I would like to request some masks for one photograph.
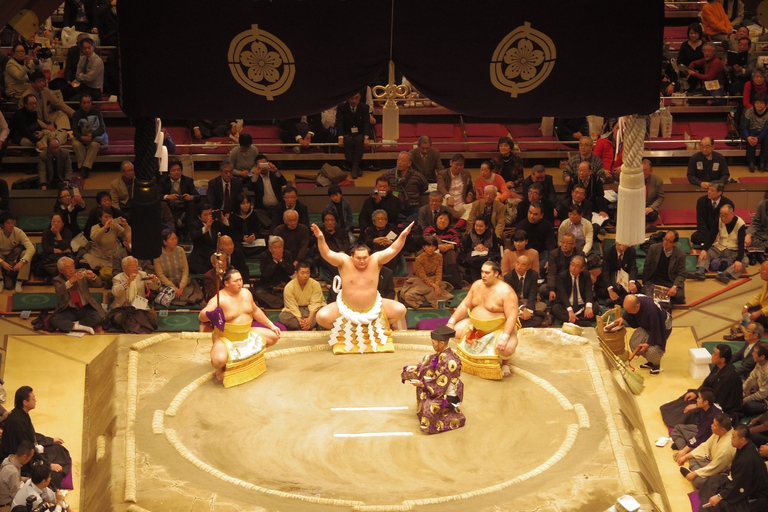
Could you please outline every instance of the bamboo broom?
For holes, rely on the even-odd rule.
[[[644,389],[644,378],[633,371],[629,371],[624,363],[613,352],[599,335],[598,337],[601,346],[604,352],[609,355],[609,360],[611,360],[614,366],[621,374],[626,382],[631,392],[636,395],[640,395]]]

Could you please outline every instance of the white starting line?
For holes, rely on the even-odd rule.
[[[382,432],[380,433],[360,433],[354,434],[340,433],[334,434],[334,437],[342,437],[340,438],[349,437],[375,437],[398,436],[410,436],[414,434],[410,432]]]

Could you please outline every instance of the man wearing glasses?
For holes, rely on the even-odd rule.
[[[714,141],[712,137],[706,136],[701,139],[700,144],[700,151],[691,157],[688,164],[687,177],[690,184],[700,187],[705,190],[714,182],[728,183],[730,175],[727,163],[724,156],[720,153],[713,150],[714,146]]]

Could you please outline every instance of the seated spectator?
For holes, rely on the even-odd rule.
[[[337,226],[340,228],[350,233],[353,228],[352,208],[349,202],[343,198],[341,188],[337,185],[331,185],[328,189],[328,195],[330,198],[330,203],[326,206],[325,211],[334,210],[338,219]]]
[[[743,404],[740,413],[746,416],[750,416],[762,414],[768,410],[768,367],[766,364],[768,361],[768,345],[760,340],[752,351],[752,356],[756,364],[749,376],[744,382],[743,386],[744,394]]]
[[[167,175],[163,173],[158,182],[159,190],[163,200],[167,205],[173,217],[174,231],[181,233],[189,233],[189,225],[195,216],[196,203],[200,198],[199,194],[192,178],[183,175],[183,167],[180,161],[172,161],[169,165],[169,170]]]
[[[687,67],[694,61],[699,60],[704,58],[703,52],[704,34],[700,23],[697,21],[690,24],[688,28],[688,39],[681,44],[678,52],[677,63]],[[698,88],[700,84],[695,77],[688,77],[687,81],[688,85],[687,91],[692,91]]]
[[[558,247],[549,252],[545,268],[547,281],[539,287],[539,294],[551,302],[555,300],[556,295],[557,277],[560,273],[568,269],[572,260],[576,256],[584,256],[583,252],[576,247],[576,240],[574,235],[570,233],[566,233],[562,238]],[[521,231],[519,228],[516,233]]]
[[[608,218],[607,210],[608,206],[605,197],[603,182],[595,174],[592,169],[591,162],[585,161],[578,164],[578,168],[575,178],[568,183],[566,191],[566,196],[572,196],[573,189],[578,185],[583,185],[585,192],[585,199],[588,200],[593,208],[591,212],[598,212],[603,218]],[[566,217],[562,217],[561,222]],[[591,216],[587,218],[591,221]]]
[[[753,439],[754,443],[762,448],[764,445],[768,444],[768,413],[763,413],[763,414],[750,420],[747,424]],[[761,450],[761,455],[763,455],[763,450]]]
[[[438,250],[439,240],[434,236],[425,236],[422,247],[424,251],[416,257],[414,266],[416,277],[408,277],[401,290],[402,301],[411,308],[418,309],[423,302],[429,302],[432,308],[437,308],[437,300],[450,301],[454,296],[448,292],[454,289],[451,284],[442,280],[443,257]]]
[[[731,418],[726,413],[721,413],[714,418],[712,424],[712,434],[707,441],[701,444],[678,460],[678,465],[682,466],[688,461],[689,468],[680,467],[680,472],[697,489],[701,488],[708,476],[724,473],[730,466],[737,449],[732,446],[730,437],[725,435],[731,430],[732,424]]]
[[[569,187],[570,191],[565,196],[558,204],[556,212],[557,219],[562,220],[567,219],[572,205],[578,205],[582,207],[584,216],[588,219],[592,219],[592,212],[594,211],[592,203],[586,198],[586,188],[584,185],[577,183],[573,187]]]
[[[238,140],[239,145],[231,150],[229,154],[229,161],[233,166],[235,174],[237,174],[244,183],[249,181],[251,177],[256,171],[256,158],[259,153],[257,147],[253,146],[252,136],[247,133],[241,133]]]
[[[135,172],[133,164],[128,161],[122,161],[120,168],[121,176],[117,178],[110,183],[110,194],[112,202],[116,207],[120,209],[124,217],[130,219],[130,214],[132,207],[132,201],[136,182],[135,177]]]
[[[260,256],[260,263],[261,277],[253,297],[261,304],[273,309],[282,309],[284,305],[282,291],[282,287],[290,281],[295,272],[294,259],[292,254],[284,248],[284,240],[278,236],[270,236],[268,242],[268,251],[263,252]]]
[[[190,235],[193,245],[193,249],[188,258],[189,268],[191,273],[200,274],[204,274],[212,268],[210,258],[216,250],[219,235],[225,235],[230,233],[229,216],[219,211],[215,217],[210,204],[204,203],[198,207],[198,219],[191,223],[190,228]]]
[[[0,292],[5,288],[11,289],[15,286],[15,293],[22,293],[22,283],[29,279],[32,259],[36,251],[35,247],[24,232],[16,226],[17,218],[8,211],[0,213],[0,279]]]
[[[619,179],[620,171],[623,161],[623,144],[619,145],[618,151],[616,151],[616,136],[619,130],[619,123],[614,120],[611,130],[597,140],[592,151],[602,162],[604,171],[607,177],[609,177],[616,183]]]
[[[765,261],[765,252],[768,247],[768,200],[763,200],[758,204],[756,212],[752,216],[751,223],[747,229],[745,240],[745,245],[748,251],[749,261],[749,265],[754,265]]]
[[[489,260],[499,261],[501,257],[501,246],[497,237],[491,229],[489,229],[488,222],[484,216],[480,216],[473,220],[472,228],[463,238],[461,242],[458,258],[459,263],[465,270],[469,282],[472,283],[480,279],[480,273],[482,265]]]
[[[248,257],[256,257],[261,250],[256,245],[256,238],[262,238],[261,232],[262,228],[258,216],[253,208],[252,199],[245,194],[241,194],[236,197],[236,202],[239,206],[238,211],[234,214],[230,216],[230,223],[232,227],[233,236],[239,246],[241,246],[244,254]]]
[[[501,176],[505,184],[505,189],[517,189],[523,180],[524,171],[522,159],[513,153],[514,143],[510,137],[501,137],[498,142],[498,147],[499,155],[493,158],[494,167]]]
[[[566,143],[579,141],[582,137],[589,137],[589,126],[586,117],[579,117],[575,118],[554,118],[554,125],[555,133],[559,141],[573,148],[573,144],[568,144]]]
[[[104,63],[100,56],[94,52],[95,46],[93,40],[89,38],[84,38],[78,42],[81,52],[81,56],[77,66],[75,78],[78,83],[77,92],[73,97],[67,99],[70,101],[80,100],[83,95],[89,95],[93,98],[101,98],[102,90],[104,79]]]
[[[751,41],[749,37],[749,30],[745,27],[741,27],[738,32],[745,35],[739,35],[731,41],[736,43],[727,54],[727,59],[725,68],[729,85],[729,93],[733,95],[738,95],[743,92],[745,84],[749,82],[753,72],[757,65],[757,55],[751,51]]]
[[[371,254],[381,251],[389,247],[396,239],[402,231],[396,224],[390,222],[386,211],[380,209],[373,212],[372,217],[373,224],[368,227],[361,235],[362,241],[365,245],[369,247]],[[384,265],[394,271],[400,258],[396,255]]]
[[[755,95],[768,93],[768,84],[766,84],[765,73],[765,69],[761,68],[758,68],[753,71],[751,80],[746,82],[742,93],[743,97],[742,102],[743,109],[748,109],[753,107],[752,99]]]
[[[364,202],[358,218],[361,236],[372,223],[372,215],[375,210],[384,210],[389,218],[393,219],[396,222],[402,210],[402,202],[392,192],[388,177],[381,176],[377,179],[373,194],[367,198]]]
[[[541,163],[533,166],[531,174],[522,181],[522,195],[527,198],[528,194],[528,190],[533,183],[538,183],[542,186],[541,197],[553,205],[556,204],[556,199],[555,190],[553,182],[553,177],[547,173],[545,167]]]
[[[38,175],[39,185],[42,190],[55,189],[68,185],[72,177],[72,165],[69,152],[66,148],[61,148],[60,142],[54,138],[48,138],[48,148],[38,156]]]
[[[226,137],[236,132],[235,123],[229,120],[191,120],[188,124],[194,140],[199,140],[208,139],[212,137]]]
[[[555,208],[553,203],[543,196],[543,185],[540,183],[533,183],[529,188],[528,186],[526,197],[517,204],[517,215],[516,221],[518,222],[524,218],[527,214],[528,209],[532,203],[540,203],[542,207],[542,212],[543,218],[554,224],[555,220]]]
[[[322,215],[322,225],[321,230],[331,251],[347,254],[351,247],[351,241],[348,232],[344,229],[338,226],[337,221],[338,217],[335,210],[325,210]],[[338,268],[321,257],[316,259],[316,262],[329,273],[331,277],[338,275]]]
[[[91,241],[91,231],[94,225],[98,224],[100,221],[100,216],[102,212],[99,209],[105,210],[109,212],[113,218],[118,218],[122,217],[122,212],[117,208],[112,206],[112,201],[110,193],[107,191],[99,191],[96,196],[96,201],[98,206],[90,211],[83,232],[88,240]]]
[[[506,224],[506,208],[504,204],[496,199],[498,195],[496,186],[492,185],[488,185],[484,190],[483,195],[478,196],[478,199],[472,204],[467,222],[467,226],[474,226],[474,220],[481,216],[485,217],[490,227],[494,232],[497,237],[502,238]]]
[[[713,151],[714,141],[712,137],[706,136],[701,139],[700,146],[700,151],[689,158],[687,176],[690,184],[706,189],[713,183],[719,182],[726,186],[730,177],[728,166],[725,157],[719,152]]]
[[[6,503],[5,507],[0,507],[3,512],[10,512],[10,505],[14,497],[21,487],[23,483],[21,473],[22,467],[27,465],[32,459],[36,453],[35,449],[35,445],[32,441],[24,439],[20,442],[15,452],[7,456],[2,462],[0,466],[0,502]],[[6,411],[3,416],[3,420],[10,414]],[[24,509],[26,512],[26,505]]]
[[[748,378],[755,366],[755,361],[752,356],[752,352],[758,341],[760,341],[765,331],[764,327],[760,323],[750,322],[747,326],[743,328],[743,333],[740,325],[737,335],[732,327],[732,335],[724,335],[725,341],[744,341],[744,343],[740,348],[733,356],[732,360],[734,363],[741,362],[741,365],[736,369],[736,373],[742,381]]]
[[[272,162],[269,161],[266,155],[261,154],[256,156],[256,171],[251,179],[250,188],[254,194],[254,207],[262,225],[270,229],[274,229],[277,225],[271,225],[272,219],[276,212],[278,205],[283,199],[283,187],[287,185],[287,180]]]
[[[468,195],[472,193],[473,187],[471,175],[469,171],[465,170],[465,159],[462,154],[458,154],[453,155],[450,161],[450,168],[439,173],[437,181],[437,188],[444,200],[443,204],[451,213],[453,221],[457,223],[457,228],[463,228],[466,224],[472,202],[468,200]]]
[[[86,263],[91,269],[100,271],[101,278],[110,279],[112,276],[113,264],[112,258],[119,249],[117,237],[121,237],[126,229],[130,229],[126,220],[123,218],[114,219],[108,209],[101,209],[99,217],[99,224],[95,225],[91,228],[91,243],[89,244],[87,252],[83,255],[82,262]]]
[[[296,143],[293,149],[293,153],[300,154],[302,150],[310,148],[312,142],[319,143],[332,142],[332,136],[330,132],[323,124],[321,113],[311,115],[281,120],[277,123],[280,129],[279,136],[283,143],[289,144]]]
[[[37,101],[34,95],[29,94],[23,97],[23,106],[17,110],[11,119],[10,124],[10,134],[13,142],[22,146],[34,147],[40,152],[46,149],[48,140],[52,136],[52,132],[46,128],[42,127],[38,119],[37,108]]]
[[[724,103],[722,97],[725,93],[724,89],[725,85],[725,75],[724,66],[721,60],[717,55],[717,47],[712,43],[708,42],[703,45],[703,50],[704,58],[696,61],[691,62],[687,70],[687,76],[696,78],[703,83],[717,81],[719,86],[713,89],[705,87],[706,92],[714,98],[708,102],[712,105],[720,105]],[[680,73],[685,73],[685,70]]]
[[[283,294],[284,306],[278,317],[278,321],[286,326],[288,330],[294,331],[299,330],[309,331],[317,328],[316,314],[319,309],[326,305],[322,289],[318,281],[310,277],[311,272],[309,264],[302,261],[297,264],[295,277],[285,286]]]
[[[139,263],[137,259],[131,256],[127,256],[121,261],[122,272],[115,275],[113,279],[112,294],[114,298],[104,322],[106,328],[113,326],[127,333],[138,334],[148,334],[154,332],[157,327],[156,320],[156,313],[150,310],[147,299],[148,289],[157,290],[160,282],[157,276],[139,270]]]
[[[292,186],[287,186],[283,191],[283,200],[279,202],[274,211],[272,221],[273,231],[284,222],[284,213],[287,211],[295,211],[298,215],[298,223],[309,229],[309,215],[307,206],[298,199],[298,190]]]
[[[677,245],[680,237],[676,230],[669,230],[664,237],[662,243],[651,245],[647,252],[642,279],[643,284],[642,293],[647,296],[654,297],[654,285],[662,286],[669,288],[666,292],[671,304],[681,304],[685,302],[684,286],[686,277],[685,262],[686,255]]]
[[[414,169],[419,172],[431,183],[435,183],[438,176],[444,169],[440,156],[440,152],[437,148],[433,148],[431,138],[423,134],[418,140],[418,144],[416,148],[412,149],[409,153],[411,158],[411,164]]]
[[[39,264],[49,278],[55,277],[58,273],[58,269],[56,265],[59,259],[64,256],[72,256],[71,242],[73,237],[70,231],[66,227],[60,214],[54,214],[51,219],[50,226],[43,231],[41,240],[42,246],[42,255]]]
[[[523,230],[516,230],[511,239],[514,249],[504,249],[501,264],[501,273],[505,276],[516,268],[516,259],[522,256],[526,256],[530,263],[529,267],[538,274],[539,272],[539,256],[536,250],[529,247],[529,241],[527,233]]]
[[[299,213],[295,210],[286,210],[283,214],[283,223],[274,230],[274,235],[283,239],[285,250],[296,256],[293,265],[296,266],[301,261],[305,261],[309,254],[310,233],[309,228],[305,225],[299,223]]]
[[[646,231],[655,231],[655,227],[650,226],[658,219],[658,213],[660,208],[663,203],[665,196],[663,188],[663,180],[658,176],[653,174],[653,170],[652,163],[647,159],[642,160],[643,173],[645,178],[646,192],[646,204],[645,213]]]
[[[541,307],[537,307],[538,282],[539,274],[530,268],[533,261],[538,262],[538,257],[534,261],[524,254],[516,258],[513,270],[505,274],[504,279],[516,293],[519,306],[519,319],[522,327],[532,327],[547,326],[552,324],[552,317]]]
[[[600,264],[600,258],[593,250],[593,228],[591,222],[587,221],[583,219],[583,210],[579,205],[574,205],[570,207],[569,218],[562,221],[558,229],[558,246],[561,242],[563,236],[567,233],[573,234],[575,239],[577,248],[581,249],[585,256],[588,269],[594,268]]]
[[[582,163],[587,161],[589,168],[602,185],[605,181],[606,175],[603,166],[603,160],[592,152],[594,144],[588,133],[579,137],[579,152],[570,157],[563,172],[563,181],[568,185],[577,178],[578,172]]]
[[[364,151],[369,148],[370,113],[368,105],[361,101],[362,93],[357,92],[349,100],[338,107],[336,113],[336,132],[338,136],[338,146],[344,149],[345,157],[345,165],[351,172],[353,180],[357,178],[362,171],[360,167],[363,157]]]
[[[29,72],[41,69],[42,64],[34,51],[28,52],[26,48],[22,43],[13,45],[11,57],[7,62],[4,72],[5,80],[5,95],[10,102],[15,102],[24,97],[24,91],[29,87]]]
[[[5,155],[8,144],[8,139],[10,132],[9,125],[4,116],[0,111],[0,172],[2,169],[2,160]],[[0,83],[0,90],[2,90],[2,86]]]
[[[233,176],[235,170],[230,162],[224,160],[219,167],[220,175],[210,180],[208,184],[207,193],[207,201],[213,210],[219,210],[225,214],[229,214],[235,211],[237,206],[234,199],[243,192],[243,186],[240,178]]]
[[[695,244],[701,244],[706,251],[713,244],[718,234],[720,217],[720,208],[727,204],[733,206],[733,202],[728,198],[723,195],[724,183],[720,181],[715,181],[707,186],[707,195],[700,197],[697,201],[696,210],[697,230],[691,235],[691,242]]]
[[[23,506],[28,510],[28,500],[31,502],[32,510],[36,510],[41,505],[48,504],[44,510],[52,510],[55,512],[60,512],[65,509],[64,495],[61,490],[55,491],[50,488],[52,477],[51,467],[47,465],[38,465],[32,467],[30,478],[24,483],[16,494],[11,504],[14,509]]]
[[[678,424],[696,424],[702,411],[698,406],[697,402],[699,394],[704,390],[712,390],[714,403],[718,405],[723,412],[735,418],[742,405],[743,392],[742,381],[732,363],[732,352],[730,346],[726,344],[718,344],[713,353],[710,374],[697,389],[690,389],[677,399],[663,404],[660,409],[664,423],[668,426],[674,426]]]
[[[159,257],[154,259],[154,266],[157,277],[163,286],[173,288],[175,295],[172,304],[177,306],[196,305],[203,299],[203,292],[198,282],[193,279],[189,280],[189,267],[184,249],[179,247],[177,235],[171,229],[164,229],[161,235],[163,247]]]
[[[555,301],[552,307],[552,316],[564,323],[568,322],[582,326],[592,326],[597,308],[593,308],[593,287],[589,272],[585,272],[587,266],[583,256],[574,256],[571,260],[569,269],[562,272],[556,277],[556,287],[557,291]]]
[[[602,271],[595,285],[595,290],[597,297],[606,300],[606,307],[611,308],[617,305],[622,305],[627,294],[638,294],[638,289],[637,285],[638,271],[635,248],[627,245],[616,243],[605,252],[602,265]],[[626,272],[626,282],[619,283],[619,270]]]
[[[554,225],[542,217],[542,206],[538,203],[533,203],[528,207],[527,218],[521,221],[517,225],[517,230],[524,230],[528,235],[530,247],[538,252],[540,265],[545,264],[549,255],[549,251],[555,248],[556,244],[554,234]]]
[[[236,270],[240,273],[244,284],[248,284],[250,280],[250,271],[243,254],[242,250],[236,247],[231,237],[225,235],[219,237],[217,251],[211,255],[210,261],[213,268],[205,273],[203,277],[203,281],[205,292],[205,300],[209,300],[214,297],[221,287],[220,286],[217,270],[223,270],[223,274],[232,269]],[[216,259],[218,254],[219,259],[218,264]]]
[[[94,334],[93,327],[100,325],[105,317],[105,313],[102,307],[91,295],[89,287],[101,288],[102,282],[98,275],[90,270],[80,269],[76,271],[74,261],[68,257],[63,257],[56,263],[60,274],[53,279],[55,291],[59,298],[58,304],[52,315],[51,326],[60,331],[64,332],[79,331]]]
[[[442,274],[443,280],[449,283],[455,288],[461,288],[463,283],[460,269],[458,265],[458,256],[460,240],[458,233],[451,225],[451,216],[448,212],[444,211],[438,214],[435,226],[428,226],[424,232],[424,237],[435,236],[438,241],[438,250],[442,257],[443,261],[443,265]]]
[[[52,133],[52,137],[55,138],[62,144],[66,143],[68,139],[68,133],[71,129],[70,118],[74,114],[74,110],[66,104],[60,96],[53,94],[47,86],[47,81],[45,76],[42,71],[35,71],[29,74],[30,86],[22,93],[22,98],[29,94],[34,95],[37,101],[38,120]],[[18,108],[24,107],[23,102],[19,99]]]
[[[720,206],[720,217],[718,233],[716,240],[706,251],[700,251],[698,259],[698,268],[696,272],[692,273],[687,277],[704,281],[706,272],[711,269],[719,272],[716,280],[725,284],[734,279],[738,279],[749,264],[745,243],[746,231],[746,224],[740,217],[736,216],[731,205]]]
[[[80,101],[80,108],[72,115],[72,134],[74,138],[72,144],[80,174],[84,180],[89,177],[100,148],[108,146],[108,135],[105,129],[105,124],[101,112],[93,105],[93,101],[90,95],[83,95]]]
[[[713,391],[707,388],[700,391],[697,398],[697,407],[701,410],[696,424],[688,424],[686,423],[675,425],[670,435],[673,445],[673,449],[679,450],[676,457],[676,462],[681,466],[685,461],[685,455],[704,442],[712,435],[712,423],[716,416],[722,413],[722,410],[716,405]]]
[[[426,193],[428,186],[426,178],[412,167],[410,154],[406,152],[401,152],[398,156],[396,167],[385,172],[382,176],[388,179],[393,195],[399,198],[402,204],[402,210],[401,217],[404,217],[406,225],[413,221],[417,220],[418,212],[420,205],[420,195]],[[392,219],[394,223],[399,219]]]
[[[85,202],[79,194],[78,188],[78,195],[73,196],[73,190],[66,186],[62,186],[59,190],[57,202],[53,207],[54,214],[60,215],[64,223],[65,228],[71,233],[73,238],[79,234],[82,230],[79,225],[77,219],[78,213],[85,210]]]
[[[702,6],[701,11],[701,19],[704,31],[711,40],[720,41],[725,41],[734,31],[732,24],[724,10],[722,0],[707,0],[707,3]]]
[[[484,195],[484,192],[487,186],[494,186],[497,190],[497,196],[494,198],[503,204],[510,197],[510,193],[503,178],[494,172],[494,164],[490,161],[484,161],[480,167],[480,176],[475,183],[475,193],[476,197],[480,197]]]
[[[450,214],[448,209],[442,205],[442,196],[439,191],[434,191],[429,194],[429,202],[420,208],[419,211],[418,225],[423,230],[431,226],[434,227],[436,224],[437,216],[441,213],[445,212]]]
[[[743,316],[748,313],[750,321],[758,323],[764,327],[768,327],[768,295],[768,263],[764,262],[761,264],[760,275],[762,282],[762,286],[758,293],[743,306],[741,314]]]
[[[765,137],[768,133],[768,109],[766,109],[766,102],[768,98],[765,94],[757,93],[753,99],[754,107],[745,110],[741,123],[741,133],[742,139],[746,141],[746,158],[749,171],[754,172],[756,167],[755,165],[756,151],[759,143],[760,149],[760,160],[758,168],[760,172],[764,172],[768,167],[768,138]]]
[[[112,264],[113,274],[115,275],[123,271],[122,266],[122,261],[125,257],[132,256],[132,231],[127,228],[118,240],[118,249],[114,254],[112,258]],[[152,259],[138,259],[139,269],[147,273],[154,273],[154,264]]]

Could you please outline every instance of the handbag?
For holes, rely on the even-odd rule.
[[[162,306],[167,308],[175,298],[175,291],[173,287],[163,287],[159,292],[155,298],[155,303]]]

